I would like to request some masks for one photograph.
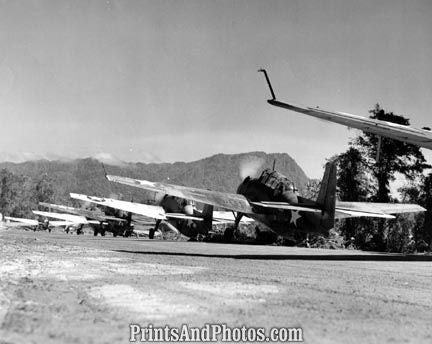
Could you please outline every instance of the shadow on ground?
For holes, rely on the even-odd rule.
[[[233,259],[258,260],[299,260],[322,261],[398,261],[405,262],[432,261],[432,255],[407,255],[384,253],[362,254],[339,254],[335,253],[329,254],[318,254],[314,253],[308,254],[255,254],[224,254],[200,253],[178,252],[165,252],[143,251],[121,250],[113,250],[117,252],[135,254],[141,254],[159,256],[173,256],[196,257],[225,258]]]

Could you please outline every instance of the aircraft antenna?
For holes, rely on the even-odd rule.
[[[102,167],[104,172],[105,178],[107,178],[107,174],[104,164],[101,162]]]
[[[276,97],[274,92],[270,81],[266,71],[265,69],[259,69],[258,72],[263,72],[264,74],[269,88],[272,96],[272,100],[276,100]]]

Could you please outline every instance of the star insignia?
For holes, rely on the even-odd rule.
[[[295,224],[293,225],[297,227],[297,220],[301,218],[301,215],[300,215],[298,210],[294,211],[291,211],[291,215],[290,224],[293,223]]]

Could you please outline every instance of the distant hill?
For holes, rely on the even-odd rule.
[[[245,175],[252,174],[258,174],[265,168],[271,167],[276,160],[276,169],[293,181],[299,190],[303,190],[309,180],[302,169],[298,165],[288,154],[282,153],[267,154],[263,152],[251,152],[247,153],[229,155],[225,154],[219,154],[203,159],[191,162],[159,163],[129,163],[119,166],[105,165],[106,170],[110,174],[150,180],[227,192],[236,192],[237,186],[242,182],[241,172]],[[19,163],[12,163],[6,162],[0,163],[0,169],[6,168],[16,174],[25,175],[32,178],[37,178],[45,174],[49,176],[55,188],[55,201],[70,204],[69,192],[74,192],[92,195],[109,197],[115,194],[126,200],[143,201],[151,196],[142,190],[108,182],[104,177],[103,167],[99,161],[90,158],[73,160],[67,162],[42,160]]]

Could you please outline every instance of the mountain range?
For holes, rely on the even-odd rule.
[[[226,192],[236,192],[237,187],[246,175],[257,176],[265,168],[271,168],[275,162],[275,168],[294,182],[300,191],[304,189],[309,180],[305,173],[295,161],[287,153],[278,153],[251,152],[239,154],[219,154],[199,160],[191,162],[159,163],[127,163],[119,165],[102,165],[98,160],[91,158],[78,159],[66,161],[56,160],[58,161],[41,160],[18,163],[4,162],[0,163],[0,169],[5,168],[15,174],[24,175],[35,180],[45,175],[52,184],[55,192],[53,201],[66,204],[74,204],[69,197],[69,193],[73,192],[104,197],[114,197],[141,202],[151,199],[152,195],[142,190],[108,182],[104,176],[104,167],[108,174],[117,175],[149,180]]]

